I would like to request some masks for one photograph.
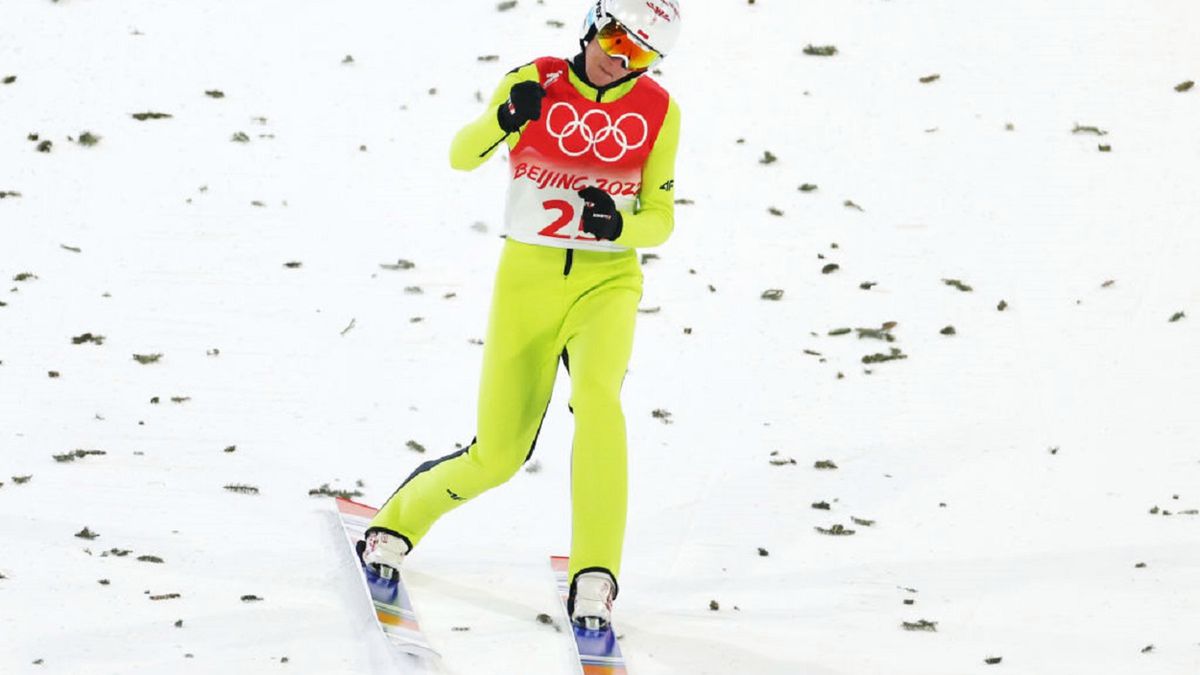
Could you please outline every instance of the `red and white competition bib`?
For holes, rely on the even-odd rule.
[[[582,232],[580,225],[584,202],[577,194],[583,187],[596,186],[610,194],[619,210],[632,211],[641,188],[642,169],[661,128],[670,101],[667,92],[646,76],[641,76],[632,90],[616,101],[597,103],[581,95],[569,81],[567,61],[546,57],[536,61],[541,83],[547,93],[542,105],[542,119],[528,123],[510,155],[510,179],[505,220],[507,236],[521,242],[552,247],[621,252],[627,248]]]

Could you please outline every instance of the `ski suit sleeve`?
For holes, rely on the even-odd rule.
[[[662,126],[642,171],[642,183],[634,212],[622,211],[623,228],[621,234],[614,243],[630,248],[654,247],[664,243],[672,233],[674,225],[674,171],[681,119],[680,109],[672,97]]]
[[[513,85],[522,81],[540,81],[536,64],[531,63],[514,70],[505,75],[482,114],[464,127],[455,136],[450,147],[450,163],[452,168],[465,171],[473,170],[484,163],[495,151],[503,141],[507,141],[510,149],[515,146],[520,134],[508,134],[500,128],[497,116],[497,107],[508,99],[509,93]]]

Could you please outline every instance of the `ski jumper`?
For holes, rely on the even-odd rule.
[[[680,110],[664,89],[646,75],[599,90],[587,83],[561,58],[541,58],[506,75],[482,115],[455,135],[449,158],[454,169],[472,170],[488,159],[503,140],[509,148],[510,176],[505,222],[506,237],[497,270],[484,348],[475,438],[467,448],[419,466],[381,508],[369,527],[398,534],[415,547],[439,516],[511,478],[531,456],[547,409],[561,359],[571,380],[570,406],[575,422],[571,469],[572,533],[569,579],[582,570],[601,569],[618,576],[624,535],[627,497],[626,431],[619,395],[630,356],[643,278],[635,248],[660,245],[672,234],[674,220],[674,165],[679,129]],[[623,216],[623,230],[615,241],[599,240],[579,229],[583,202],[576,192],[591,185],[609,193]],[[496,108],[507,100],[511,86],[522,81],[539,81],[546,91],[539,120],[529,122],[517,133],[506,135],[497,122]]]

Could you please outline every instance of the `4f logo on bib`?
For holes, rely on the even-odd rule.
[[[629,151],[638,149],[648,141],[649,126],[645,117],[635,112],[628,112],[614,119],[604,110],[598,108],[587,111],[581,116],[575,108],[565,101],[560,101],[552,106],[548,112],[545,124],[547,132],[551,137],[557,139],[559,149],[569,157],[579,157],[590,152],[599,160],[610,163],[621,161]]]

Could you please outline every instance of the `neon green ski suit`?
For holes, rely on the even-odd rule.
[[[670,236],[674,223],[674,166],[680,119],[678,106],[658,85],[645,76],[598,91],[558,59],[539,59],[504,76],[482,115],[458,132],[451,145],[450,162],[455,169],[473,170],[489,158],[503,139],[510,150],[514,187],[509,196],[508,234],[499,260],[484,348],[475,438],[468,448],[420,465],[379,511],[369,528],[393,532],[415,546],[442,514],[511,478],[531,456],[549,401],[561,358],[569,374],[575,427],[571,469],[573,528],[569,578],[582,570],[601,569],[619,575],[627,502],[626,429],[619,397],[630,355],[643,278],[635,248],[660,245]],[[561,234],[578,223],[574,190],[587,181],[614,193],[625,226],[613,242],[592,240],[580,232]],[[516,82],[540,80],[548,92],[540,121],[527,123],[519,133],[505,135],[495,114]],[[641,152],[625,169],[616,169],[613,156]],[[629,102],[656,101],[658,117]],[[544,199],[557,181],[563,189],[558,200]],[[536,191],[524,202],[513,190]],[[609,129],[584,129],[585,123]]]

